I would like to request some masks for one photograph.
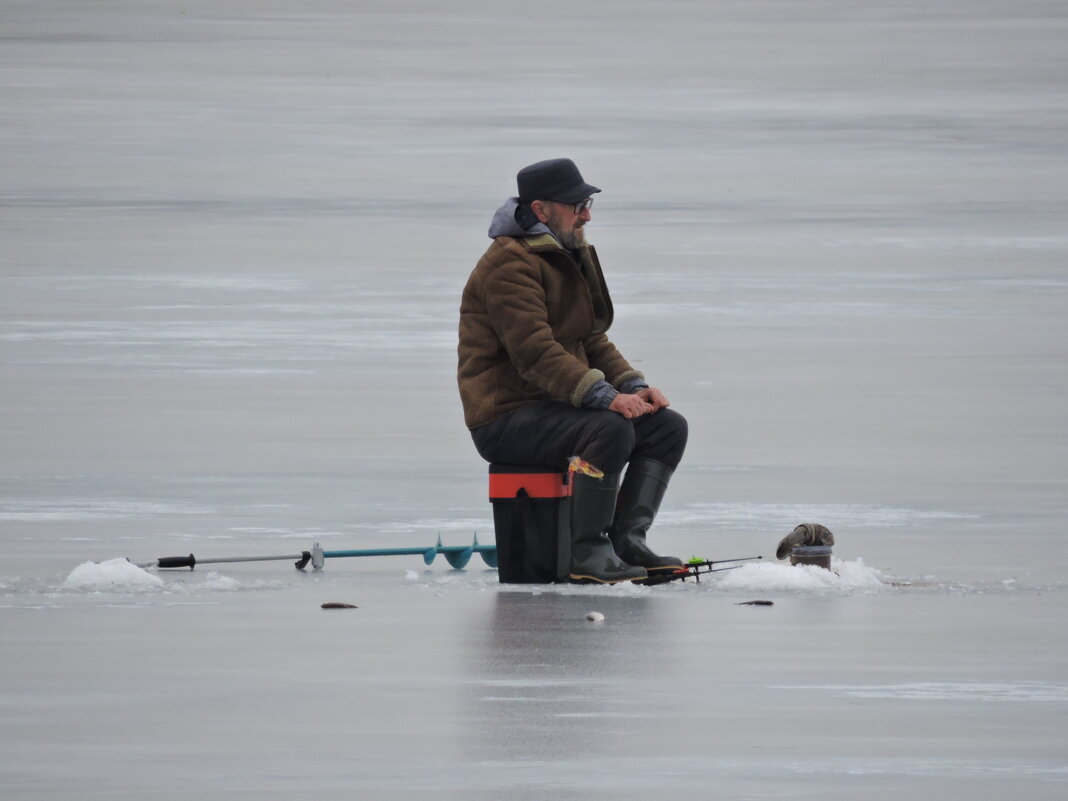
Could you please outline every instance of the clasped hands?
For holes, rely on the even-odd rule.
[[[650,387],[641,389],[633,394],[620,393],[611,402],[609,410],[617,413],[628,419],[635,419],[646,414],[651,414],[670,405],[669,401],[661,391],[655,388]]]

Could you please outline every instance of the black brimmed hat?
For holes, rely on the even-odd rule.
[[[600,189],[585,182],[573,160],[564,158],[541,161],[523,168],[517,175],[518,192],[521,203],[528,204],[535,200],[545,200],[563,203],[577,203],[596,193],[600,193]]]

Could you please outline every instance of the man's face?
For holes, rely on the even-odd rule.
[[[585,208],[581,213],[575,214],[573,205],[549,201],[540,201],[539,206],[545,219],[543,221],[565,248],[574,249],[585,244],[584,226],[591,218],[590,208]]]

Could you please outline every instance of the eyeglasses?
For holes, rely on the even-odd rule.
[[[575,215],[580,215],[585,211],[591,208],[593,204],[594,198],[591,196],[577,203],[571,204],[558,201],[550,201],[570,208]],[[540,201],[544,203],[546,201]]]
[[[579,215],[592,207],[594,199],[592,196],[572,205],[572,209],[575,215]]]

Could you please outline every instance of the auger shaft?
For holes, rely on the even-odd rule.
[[[137,563],[140,568],[154,567],[161,569],[194,568],[199,564],[212,564],[293,560],[298,569],[303,570],[310,562],[315,570],[322,569],[327,558],[338,558],[407,555],[421,555],[427,565],[431,564],[438,554],[442,554],[453,568],[460,569],[467,565],[474,553],[479,553],[489,567],[497,567],[497,550],[495,545],[480,545],[476,536],[470,546],[444,546],[439,538],[435,546],[368,549],[336,550],[324,551],[316,541],[311,551],[303,551],[297,554],[223,557],[197,559],[195,555],[163,557],[151,562]]]

